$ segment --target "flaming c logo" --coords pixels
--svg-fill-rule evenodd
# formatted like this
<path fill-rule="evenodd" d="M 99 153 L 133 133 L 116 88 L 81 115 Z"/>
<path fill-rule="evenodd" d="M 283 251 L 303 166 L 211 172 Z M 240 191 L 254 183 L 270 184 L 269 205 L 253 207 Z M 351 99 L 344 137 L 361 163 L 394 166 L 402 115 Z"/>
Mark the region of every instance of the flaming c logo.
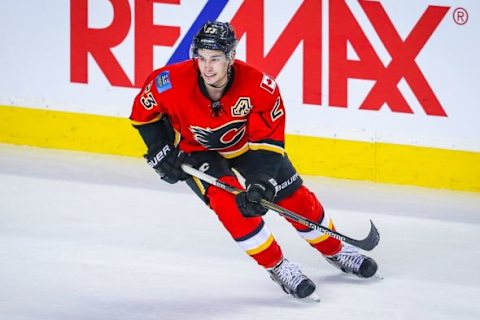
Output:
<path fill-rule="evenodd" d="M 203 128 L 196 126 L 191 126 L 190 129 L 193 135 L 195 140 L 204 147 L 210 150 L 223 150 L 233 146 L 241 140 L 245 134 L 246 130 L 246 120 L 239 120 L 237 121 L 233 121 L 219 127 L 211 129 L 212 128 Z"/>

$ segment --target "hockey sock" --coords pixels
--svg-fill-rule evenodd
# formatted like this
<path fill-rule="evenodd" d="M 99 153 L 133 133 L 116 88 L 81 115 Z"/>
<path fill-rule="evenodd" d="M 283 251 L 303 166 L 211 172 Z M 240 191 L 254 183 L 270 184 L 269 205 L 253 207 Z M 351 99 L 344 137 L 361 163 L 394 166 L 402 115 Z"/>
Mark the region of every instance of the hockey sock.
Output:
<path fill-rule="evenodd" d="M 330 229 L 335 230 L 334 227 L 333 222 L 330 218 L 324 211 L 322 206 L 315 195 L 303 185 L 288 197 L 278 202 L 279 205 L 296 213 L 310 220 L 317 222 Z M 301 224 L 288 219 L 287 219 L 295 228 L 301 237 L 307 241 L 311 246 L 318 250 L 321 254 L 329 256 L 335 254 L 341 250 L 341 242 L 317 230 L 312 230 Z"/>
<path fill-rule="evenodd" d="M 260 265 L 266 268 L 272 268 L 283 258 L 281 249 L 277 243 L 273 235 L 265 224 L 261 217 L 255 217 L 245 218 L 240 212 L 235 201 L 234 195 L 228 193 L 221 189 L 212 186 L 208 188 L 207 195 L 211 207 L 217 215 L 219 219 L 226 229 L 237 243 Z M 218 179 L 235 187 L 241 188 L 240 184 L 236 178 L 231 176 L 226 176 Z"/>

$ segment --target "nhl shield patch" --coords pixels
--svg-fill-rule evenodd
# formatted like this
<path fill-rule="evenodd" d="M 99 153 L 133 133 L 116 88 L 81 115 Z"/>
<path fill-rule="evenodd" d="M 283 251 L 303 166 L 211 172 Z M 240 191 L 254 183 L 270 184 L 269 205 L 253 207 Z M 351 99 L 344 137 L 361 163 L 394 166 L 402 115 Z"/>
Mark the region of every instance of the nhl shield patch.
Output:
<path fill-rule="evenodd" d="M 172 88 L 172 85 L 170 79 L 170 74 L 168 70 L 162 72 L 156 77 L 155 82 L 158 93 L 161 93 Z"/>

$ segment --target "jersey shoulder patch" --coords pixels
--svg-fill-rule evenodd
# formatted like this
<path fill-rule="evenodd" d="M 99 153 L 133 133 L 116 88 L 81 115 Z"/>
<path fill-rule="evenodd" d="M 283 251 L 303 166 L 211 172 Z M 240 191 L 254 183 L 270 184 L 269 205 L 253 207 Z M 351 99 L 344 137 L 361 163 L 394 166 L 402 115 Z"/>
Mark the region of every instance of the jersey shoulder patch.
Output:
<path fill-rule="evenodd" d="M 274 81 L 272 77 L 268 76 L 267 74 L 263 74 L 262 80 L 260 86 L 261 88 L 265 90 L 271 94 L 273 94 L 275 90 L 276 86 L 276 82 Z"/>
<path fill-rule="evenodd" d="M 161 93 L 166 91 L 172 88 L 172 84 L 170 78 L 170 73 L 169 69 L 158 74 L 155 79 L 155 82 L 158 93 Z"/>

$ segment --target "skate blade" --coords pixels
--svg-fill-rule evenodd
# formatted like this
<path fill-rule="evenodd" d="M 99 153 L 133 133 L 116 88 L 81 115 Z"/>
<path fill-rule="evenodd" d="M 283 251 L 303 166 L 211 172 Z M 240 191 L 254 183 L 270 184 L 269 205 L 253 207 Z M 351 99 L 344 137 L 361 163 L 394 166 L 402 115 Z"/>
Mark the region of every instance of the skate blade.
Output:
<path fill-rule="evenodd" d="M 378 271 L 374 274 L 374 276 L 372 277 L 379 279 L 379 280 L 383 280 L 384 278 L 383 274 Z"/>
<path fill-rule="evenodd" d="M 311 295 L 305 298 L 306 299 L 307 299 L 313 302 L 317 303 L 321 302 L 320 296 L 315 293 L 312 293 Z"/>

